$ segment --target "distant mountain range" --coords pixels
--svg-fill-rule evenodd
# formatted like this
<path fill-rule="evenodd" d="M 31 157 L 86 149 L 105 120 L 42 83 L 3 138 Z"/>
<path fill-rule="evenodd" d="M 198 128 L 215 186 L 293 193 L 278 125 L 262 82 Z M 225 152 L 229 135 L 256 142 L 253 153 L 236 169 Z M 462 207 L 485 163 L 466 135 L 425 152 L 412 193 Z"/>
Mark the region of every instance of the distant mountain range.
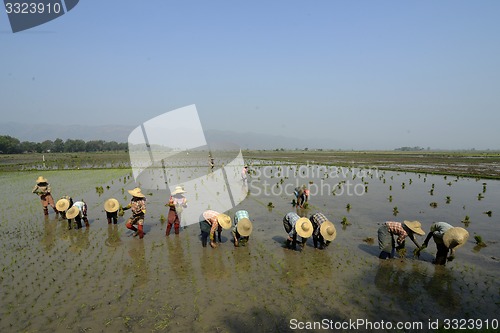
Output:
<path fill-rule="evenodd" d="M 74 125 L 40 124 L 39 125 L 8 122 L 10 123 L 0 123 L 0 135 L 8 135 L 23 141 L 42 142 L 46 140 L 54 140 L 58 138 L 63 140 L 72 139 L 80 139 L 85 141 L 96 140 L 115 141 L 120 143 L 128 141 L 128 136 L 135 126 L 106 125 Z M 207 129 L 205 135 L 207 141 L 230 142 L 238 145 L 243 149 L 271 149 L 282 148 L 286 149 L 321 148 L 332 148 L 336 149 L 334 142 L 329 142 L 322 138 L 317 139 L 313 138 L 307 140 L 276 135 L 247 132 L 238 132 Z"/>

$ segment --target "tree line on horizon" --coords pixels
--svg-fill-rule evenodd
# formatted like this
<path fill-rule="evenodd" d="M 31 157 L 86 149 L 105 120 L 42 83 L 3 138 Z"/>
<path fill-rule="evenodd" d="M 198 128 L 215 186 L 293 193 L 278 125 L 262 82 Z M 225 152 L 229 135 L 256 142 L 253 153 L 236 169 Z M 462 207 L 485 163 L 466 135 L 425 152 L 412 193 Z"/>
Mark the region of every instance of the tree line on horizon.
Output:
<path fill-rule="evenodd" d="M 51 140 L 46 140 L 42 142 L 20 141 L 19 139 L 6 135 L 0 135 L 0 154 L 17 154 L 35 152 L 41 153 L 50 152 L 88 152 L 111 151 L 122 151 L 128 149 L 128 143 L 119 143 L 115 141 L 94 140 L 86 141 L 79 139 L 68 139 L 64 141 L 62 139 L 58 138 L 53 141 Z"/>

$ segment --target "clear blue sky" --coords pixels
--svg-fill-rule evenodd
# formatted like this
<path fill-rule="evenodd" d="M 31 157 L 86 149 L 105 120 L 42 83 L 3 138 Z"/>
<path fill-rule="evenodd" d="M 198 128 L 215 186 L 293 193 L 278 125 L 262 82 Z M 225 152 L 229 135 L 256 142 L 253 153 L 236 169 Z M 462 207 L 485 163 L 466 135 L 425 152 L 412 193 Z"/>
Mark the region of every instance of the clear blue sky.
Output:
<path fill-rule="evenodd" d="M 417 146 L 439 148 L 500 149 L 500 1 L 216 1 L 125 1 L 121 0 L 89 1 L 82 0 L 71 12 L 51 22 L 24 32 L 12 34 L 5 11 L 0 14 L 0 105 L 3 122 L 137 125 L 151 118 L 176 108 L 196 103 L 204 128 L 277 134 L 292 137 L 300 133 L 311 138 L 325 138 L 331 148 L 360 149 L 391 149 L 402 146 Z"/>

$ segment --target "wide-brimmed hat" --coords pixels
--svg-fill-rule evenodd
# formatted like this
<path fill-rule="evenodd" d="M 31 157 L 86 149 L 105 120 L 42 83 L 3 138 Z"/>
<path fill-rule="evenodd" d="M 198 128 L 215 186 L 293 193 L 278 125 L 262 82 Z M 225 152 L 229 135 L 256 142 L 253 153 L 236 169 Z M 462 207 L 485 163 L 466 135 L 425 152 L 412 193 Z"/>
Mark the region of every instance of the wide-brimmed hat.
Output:
<path fill-rule="evenodd" d="M 307 218 L 303 217 L 299 219 L 298 219 L 296 223 L 295 224 L 295 229 L 298 235 L 303 238 L 310 238 L 313 232 L 313 227 L 312 222 Z"/>
<path fill-rule="evenodd" d="M 320 232 L 323 237 L 325 241 L 332 241 L 336 238 L 337 232 L 336 234 L 336 229 L 333 223 L 329 221 L 326 221 L 322 223 L 320 227 Z"/>
<path fill-rule="evenodd" d="M 444 233 L 443 240 L 445 246 L 450 249 L 457 248 L 458 248 L 465 244 L 469 236 L 469 235 L 468 231 L 463 228 L 459 227 L 454 227 L 449 229 Z"/>
<path fill-rule="evenodd" d="M 111 198 L 107 200 L 106 200 L 104 204 L 104 208 L 106 212 L 112 213 L 118 211 L 120 205 L 117 199 Z"/>
<path fill-rule="evenodd" d="M 66 214 L 66 218 L 69 219 L 75 218 L 80 212 L 79 208 L 76 206 L 72 206 L 71 208 L 67 210 Z"/>
<path fill-rule="evenodd" d="M 224 229 L 230 229 L 231 227 L 231 217 L 225 214 L 218 214 L 217 217 L 218 224 Z"/>
<path fill-rule="evenodd" d="M 70 206 L 70 202 L 68 199 L 62 198 L 56 202 L 56 207 L 57 211 L 62 212 L 66 211 L 69 207 Z"/>
<path fill-rule="evenodd" d="M 170 194 L 173 195 L 186 193 L 182 187 L 183 186 L 176 186 L 174 191 Z"/>
<path fill-rule="evenodd" d="M 36 183 L 47 183 L 48 181 L 47 179 L 42 176 L 40 176 L 36 179 Z"/>
<path fill-rule="evenodd" d="M 135 197 L 143 198 L 145 197 L 144 193 L 143 195 L 140 188 L 137 187 L 132 190 L 128 190 L 128 193 Z"/>
<path fill-rule="evenodd" d="M 252 222 L 247 218 L 242 218 L 242 219 L 238 221 L 237 227 L 237 231 L 240 235 L 241 236 L 245 237 L 249 236 L 252 232 L 253 228 Z"/>
<path fill-rule="evenodd" d="M 421 223 L 418 221 L 409 221 L 405 220 L 404 223 L 411 231 L 419 235 L 425 235 L 425 231 L 421 228 Z"/>

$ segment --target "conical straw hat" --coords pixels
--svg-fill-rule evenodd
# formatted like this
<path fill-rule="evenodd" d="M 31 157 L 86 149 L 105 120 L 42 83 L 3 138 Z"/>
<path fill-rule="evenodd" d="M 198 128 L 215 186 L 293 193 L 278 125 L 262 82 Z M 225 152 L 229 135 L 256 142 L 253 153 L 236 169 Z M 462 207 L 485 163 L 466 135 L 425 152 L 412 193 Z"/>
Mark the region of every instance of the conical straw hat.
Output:
<path fill-rule="evenodd" d="M 308 218 L 303 217 L 298 220 L 297 221 L 295 225 L 295 229 L 298 235 L 303 238 L 310 238 L 313 232 L 313 226 L 311 222 Z"/>
<path fill-rule="evenodd" d="M 217 216 L 218 224 L 224 229 L 230 229 L 231 227 L 231 217 L 225 214 L 220 214 L 218 215 Z"/>
<path fill-rule="evenodd" d="M 143 195 L 140 188 L 137 187 L 132 190 L 128 190 L 128 193 L 135 197 L 143 198 L 145 197 L 144 193 Z"/>
<path fill-rule="evenodd" d="M 104 208 L 106 212 L 112 213 L 118 211 L 120 205 L 117 199 L 111 198 L 107 200 L 106 200 L 104 204 Z"/>
<path fill-rule="evenodd" d="M 425 235 L 425 231 L 421 228 L 421 223 L 418 221 L 409 221 L 405 220 L 404 223 L 410 230 L 419 235 Z"/>
<path fill-rule="evenodd" d="M 322 223 L 320 227 L 320 232 L 323 237 L 325 241 L 333 241 L 336 237 L 337 234 L 336 229 L 333 223 L 329 221 L 326 221 Z"/>
<path fill-rule="evenodd" d="M 449 229 L 444 233 L 443 240 L 445 246 L 450 249 L 457 248 L 458 248 L 465 244 L 469 236 L 469 235 L 468 231 L 463 228 L 459 227 L 454 227 Z"/>
<path fill-rule="evenodd" d="M 36 181 L 36 183 L 47 183 L 48 181 L 47 179 L 42 176 L 39 176 Z"/>
<path fill-rule="evenodd" d="M 237 230 L 240 235 L 244 237 L 245 237 L 249 236 L 252 232 L 253 228 L 252 222 L 247 218 L 244 218 L 240 220 L 237 225 Z"/>
<path fill-rule="evenodd" d="M 72 206 L 71 208 L 67 210 L 66 214 L 66 218 L 69 219 L 75 218 L 80 212 L 79 208 L 76 206 Z"/>
<path fill-rule="evenodd" d="M 64 198 L 63 198 L 59 200 L 58 200 L 56 204 L 56 208 L 59 212 L 63 212 L 67 210 L 69 208 L 70 204 L 69 200 Z"/>

